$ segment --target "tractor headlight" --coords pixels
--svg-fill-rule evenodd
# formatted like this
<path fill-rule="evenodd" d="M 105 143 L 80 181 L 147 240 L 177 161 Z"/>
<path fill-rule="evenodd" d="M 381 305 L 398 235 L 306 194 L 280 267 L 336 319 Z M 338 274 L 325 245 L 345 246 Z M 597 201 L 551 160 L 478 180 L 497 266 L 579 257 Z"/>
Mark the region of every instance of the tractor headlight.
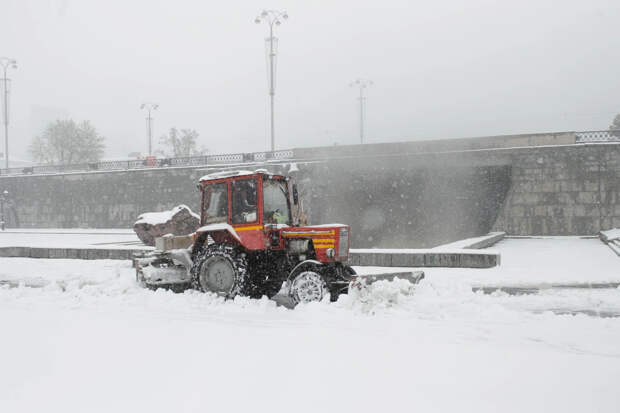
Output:
<path fill-rule="evenodd" d="M 326 251 L 326 256 L 331 259 L 335 257 L 335 252 L 334 248 L 328 248 Z"/>
<path fill-rule="evenodd" d="M 339 240 L 338 249 L 339 255 L 340 257 L 344 257 L 348 256 L 349 246 L 349 232 L 347 228 L 341 228 L 339 232 Z"/>

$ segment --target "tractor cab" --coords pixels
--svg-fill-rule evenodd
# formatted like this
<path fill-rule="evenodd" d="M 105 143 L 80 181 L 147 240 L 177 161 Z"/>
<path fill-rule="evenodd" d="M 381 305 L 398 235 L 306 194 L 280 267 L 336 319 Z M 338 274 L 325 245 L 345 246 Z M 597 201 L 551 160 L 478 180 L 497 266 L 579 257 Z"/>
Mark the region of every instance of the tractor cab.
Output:
<path fill-rule="evenodd" d="M 226 224 L 232 227 L 244 246 L 252 250 L 263 249 L 267 247 L 277 248 L 281 246 L 278 238 L 269 237 L 267 244 L 265 238 L 271 232 L 294 225 L 291 205 L 295 204 L 296 198 L 289 189 L 289 181 L 285 176 L 273 175 L 261 171 L 255 172 L 238 171 L 213 174 L 201 178 L 200 187 L 202 192 L 201 209 L 201 227 L 210 226 L 214 224 Z"/>
<path fill-rule="evenodd" d="M 270 175 L 260 172 L 256 173 L 234 172 L 235 176 L 220 174 L 207 175 L 201 179 L 202 200 L 201 217 L 201 224 L 226 223 L 242 229 L 249 225 L 279 224 L 292 225 L 291 203 L 287 178 L 277 175 Z"/>

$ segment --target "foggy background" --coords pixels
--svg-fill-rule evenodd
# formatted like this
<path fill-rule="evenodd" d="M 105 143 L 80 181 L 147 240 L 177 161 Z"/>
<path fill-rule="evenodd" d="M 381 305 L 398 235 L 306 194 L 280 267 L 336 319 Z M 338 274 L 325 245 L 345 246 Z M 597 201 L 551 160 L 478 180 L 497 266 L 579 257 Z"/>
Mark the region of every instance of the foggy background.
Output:
<path fill-rule="evenodd" d="M 265 45 L 267 25 L 253 23 L 261 8 L 286 9 L 291 17 L 275 30 L 279 43 L 276 83 L 276 148 L 358 143 L 358 92 L 348 84 L 359 76 L 375 82 L 367 91 L 366 141 L 370 143 L 408 140 L 567 130 L 606 129 L 620 109 L 620 2 L 616 0 L 570 1 L 447 1 L 437 2 L 348 0 L 344 1 L 154 1 L 0 0 L 0 55 L 17 59 L 19 68 L 8 72 L 12 80 L 10 140 L 11 160 L 30 159 L 27 148 L 33 136 L 40 133 L 47 121 L 70 117 L 77 121 L 89 119 L 106 139 L 106 158 L 121 158 L 134 151 L 146 151 L 145 114 L 138 108 L 142 102 L 159 102 L 160 108 L 155 112 L 154 143 L 171 127 L 196 129 L 200 134 L 199 145 L 205 145 L 211 153 L 267 150 L 269 145 L 269 110 Z"/>

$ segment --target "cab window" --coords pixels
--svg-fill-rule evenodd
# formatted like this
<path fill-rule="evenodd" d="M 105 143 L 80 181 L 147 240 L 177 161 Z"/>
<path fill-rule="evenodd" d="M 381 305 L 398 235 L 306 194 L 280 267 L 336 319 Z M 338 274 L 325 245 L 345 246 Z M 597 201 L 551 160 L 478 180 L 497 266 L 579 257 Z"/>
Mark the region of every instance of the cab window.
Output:
<path fill-rule="evenodd" d="M 240 179 L 232 181 L 231 189 L 232 215 L 232 223 L 235 224 L 255 223 L 258 219 L 257 210 L 257 180 L 253 178 L 251 179 Z"/>
<path fill-rule="evenodd" d="M 264 222 L 266 223 L 291 225 L 291 221 L 288 200 L 287 187 L 286 182 L 279 180 L 265 179 L 263 183 L 264 211 Z"/>
<path fill-rule="evenodd" d="M 227 183 L 223 182 L 221 183 L 209 184 L 204 187 L 203 194 L 203 208 L 202 215 L 204 224 L 221 223 L 228 223 L 228 194 Z"/>

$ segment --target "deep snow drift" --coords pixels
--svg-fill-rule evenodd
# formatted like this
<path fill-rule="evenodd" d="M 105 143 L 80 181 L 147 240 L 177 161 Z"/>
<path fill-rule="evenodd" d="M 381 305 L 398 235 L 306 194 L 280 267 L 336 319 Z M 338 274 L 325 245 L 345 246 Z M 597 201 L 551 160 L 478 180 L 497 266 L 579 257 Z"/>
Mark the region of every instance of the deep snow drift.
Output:
<path fill-rule="evenodd" d="M 617 412 L 620 406 L 620 318 L 604 318 L 585 315 L 557 315 L 552 311 L 562 307 L 620 311 L 620 289 L 583 290 L 551 289 L 532 295 L 518 295 L 473 293 L 471 286 L 494 283 L 537 283 L 561 280 L 620 280 L 619 259 L 599 241 L 574 239 L 510 240 L 498 244 L 504 266 L 490 270 L 426 269 L 427 279 L 415 287 L 404 281 L 374 284 L 373 289 L 343 297 L 336 303 L 314 303 L 289 310 L 265 299 L 225 301 L 212 295 L 193 292 L 181 294 L 140 289 L 134 282 L 134 273 L 128 261 L 37 260 L 14 258 L 0 259 L 0 352 L 0 411 L 116 411 L 324 411 L 553 411 L 568 412 L 601 411 Z"/>

